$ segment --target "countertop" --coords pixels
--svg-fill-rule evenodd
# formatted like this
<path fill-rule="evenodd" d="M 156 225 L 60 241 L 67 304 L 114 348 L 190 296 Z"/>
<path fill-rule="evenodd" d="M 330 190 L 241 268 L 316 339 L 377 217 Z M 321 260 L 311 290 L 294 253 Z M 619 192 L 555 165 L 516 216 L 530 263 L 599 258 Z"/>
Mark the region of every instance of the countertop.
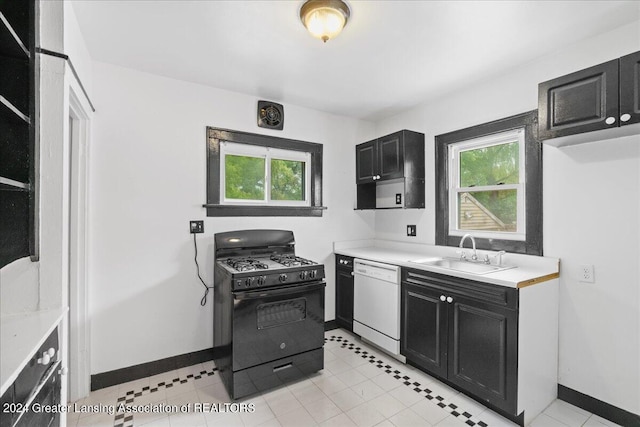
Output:
<path fill-rule="evenodd" d="M 62 319 L 67 310 L 62 308 L 56 309 L 0 316 L 0 347 L 2 351 L 2 356 L 0 362 L 0 396 L 4 393 L 16 379 L 23 368 L 28 362 L 33 354 L 43 343 Z"/>
<path fill-rule="evenodd" d="M 514 288 L 521 288 L 554 279 L 559 277 L 559 268 L 560 262 L 558 258 L 534 256 L 508 253 L 503 256 L 503 264 L 516 266 L 515 268 L 484 274 L 476 274 L 411 262 L 411 260 L 423 259 L 431 257 L 436 258 L 446 257 L 459 258 L 459 248 L 378 240 L 365 240 L 334 242 L 334 253 L 359 258 L 442 274 Z M 495 251 L 478 250 L 478 257 L 483 258 L 485 254 L 496 255 Z M 465 248 L 467 254 L 471 254 L 471 249 Z"/>

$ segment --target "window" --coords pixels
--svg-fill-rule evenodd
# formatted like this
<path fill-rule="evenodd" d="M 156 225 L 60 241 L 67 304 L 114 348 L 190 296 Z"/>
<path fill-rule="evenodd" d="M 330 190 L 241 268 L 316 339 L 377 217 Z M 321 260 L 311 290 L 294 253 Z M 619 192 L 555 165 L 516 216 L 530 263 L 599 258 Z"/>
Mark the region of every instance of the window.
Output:
<path fill-rule="evenodd" d="M 449 196 L 449 234 L 460 236 L 471 232 L 475 237 L 498 238 L 523 241 L 526 237 L 525 224 L 525 205 L 524 128 L 494 135 L 451 144 L 448 148 L 449 152 L 450 187 Z"/>
<path fill-rule="evenodd" d="M 310 183 L 307 177 L 310 166 L 310 153 L 290 150 L 285 150 L 223 141 L 220 148 L 221 156 L 220 181 L 223 204 L 239 204 L 309 206 L 309 192 Z"/>
<path fill-rule="evenodd" d="M 542 146 L 533 136 L 536 123 L 536 111 L 527 113 L 453 132 L 436 137 L 436 243 L 442 245 L 457 246 L 462 235 L 469 233 L 475 236 L 478 248 L 532 254 L 542 256 Z"/>
<path fill-rule="evenodd" d="M 207 204 L 207 216 L 321 216 L 324 209 L 322 205 L 322 145 L 308 142 L 213 128 L 208 128 L 208 165 Z"/>

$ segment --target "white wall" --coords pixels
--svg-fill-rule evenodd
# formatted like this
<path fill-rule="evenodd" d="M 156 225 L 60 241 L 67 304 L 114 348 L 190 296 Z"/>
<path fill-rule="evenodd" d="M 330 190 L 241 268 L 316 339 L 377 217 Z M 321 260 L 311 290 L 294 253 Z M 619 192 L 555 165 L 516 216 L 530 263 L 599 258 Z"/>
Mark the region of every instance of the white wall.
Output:
<path fill-rule="evenodd" d="M 640 135 L 560 149 L 544 146 L 544 254 L 562 259 L 560 286 L 560 350 L 559 383 L 632 412 L 640 414 L 640 272 L 637 265 L 640 259 Z M 417 211 L 381 211 L 375 213 L 376 238 L 434 243 L 435 212 L 434 136 L 440 134 L 532 110 L 537 108 L 537 83 L 607 61 L 640 49 L 640 21 L 609 33 L 568 47 L 517 69 L 507 70 L 502 78 L 466 87 L 441 99 L 430 101 L 396 117 L 377 123 L 376 134 L 382 135 L 403 128 L 424 132 L 426 136 L 426 162 L 427 168 L 426 209 Z M 596 284 L 578 283 L 574 272 L 582 264 L 594 264 Z M 418 237 L 406 237 L 406 224 L 418 224 Z"/>
<path fill-rule="evenodd" d="M 292 229 L 295 235 L 297 254 L 326 263 L 327 284 L 325 313 L 328 321 L 334 317 L 334 266 L 331 243 L 335 240 L 373 237 L 373 213 L 354 211 L 353 166 L 355 162 L 354 145 L 373 136 L 373 124 L 285 104 L 284 131 L 268 131 L 256 126 L 257 98 L 139 72 L 103 63 L 94 63 L 93 82 L 96 111 L 93 123 L 90 171 L 89 226 L 91 230 L 89 269 L 92 353 L 91 373 L 98 373 L 212 347 L 212 291 L 204 308 L 199 305 L 204 290 L 196 275 L 193 241 L 188 229 L 188 220 L 205 219 L 205 234 L 197 236 L 201 275 L 210 287 L 213 283 L 213 233 L 237 229 L 268 228 Z M 254 217 L 208 218 L 202 204 L 206 202 L 206 125 L 314 142 L 324 144 L 323 201 L 327 208 L 322 218 Z"/>

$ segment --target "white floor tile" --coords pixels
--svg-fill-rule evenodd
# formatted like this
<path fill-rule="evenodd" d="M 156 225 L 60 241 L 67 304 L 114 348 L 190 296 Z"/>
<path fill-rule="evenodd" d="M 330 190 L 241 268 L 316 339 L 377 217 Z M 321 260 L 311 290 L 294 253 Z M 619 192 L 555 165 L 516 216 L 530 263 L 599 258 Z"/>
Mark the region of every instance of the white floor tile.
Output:
<path fill-rule="evenodd" d="M 348 411 L 347 414 L 358 427 L 372 427 L 381 422 L 385 420 L 385 417 L 376 409 L 374 405 L 370 405 L 368 402 L 364 404 L 356 407 Z"/>
<path fill-rule="evenodd" d="M 204 413 L 189 412 L 185 413 L 172 414 L 169 418 L 171 427 L 198 427 L 207 426 L 207 422 L 203 414 Z"/>
<path fill-rule="evenodd" d="M 387 392 L 392 390 L 404 384 L 397 379 L 394 376 L 385 372 L 384 372 L 370 379 L 373 381 L 373 382 Z"/>
<path fill-rule="evenodd" d="M 284 388 L 274 392 L 263 395 L 271 410 L 280 421 L 282 424 L 281 418 L 284 414 L 301 409 L 302 405 L 288 389 Z"/>
<path fill-rule="evenodd" d="M 277 417 L 278 420 L 283 427 L 292 427 L 309 426 L 309 427 L 317 425 L 315 421 L 309 413 L 303 406 L 293 411 L 290 411 Z"/>
<path fill-rule="evenodd" d="M 332 376 L 330 377 L 322 377 L 311 380 L 326 394 L 329 395 L 345 390 L 348 386 L 337 377 Z"/>
<path fill-rule="evenodd" d="M 320 424 L 321 427 L 358 427 L 345 413 L 341 413 L 341 414 L 334 417 Z"/>
<path fill-rule="evenodd" d="M 588 412 L 560 400 L 556 400 L 547 408 L 542 413 L 570 427 L 579 427 L 586 422 L 590 415 Z"/>
<path fill-rule="evenodd" d="M 411 409 L 432 425 L 435 425 L 443 420 L 449 416 L 449 412 L 440 407 L 434 402 L 427 399 L 423 399 L 411 406 Z"/>
<path fill-rule="evenodd" d="M 386 418 L 390 417 L 407 408 L 403 403 L 387 393 L 385 393 L 368 402 L 372 405 Z"/>
<path fill-rule="evenodd" d="M 383 389 L 372 381 L 368 380 L 351 387 L 363 400 L 368 401 L 377 397 L 385 393 Z"/>
<path fill-rule="evenodd" d="M 170 421 L 168 416 L 163 417 L 145 424 L 139 424 L 135 422 L 134 426 L 144 425 L 144 427 L 171 427 Z"/>
<path fill-rule="evenodd" d="M 304 404 L 305 409 L 307 410 L 314 420 L 315 422 L 320 423 L 324 422 L 333 417 L 342 413 L 342 410 L 329 398 L 325 396 L 320 399 Z"/>
<path fill-rule="evenodd" d="M 351 387 L 367 380 L 368 378 L 352 368 L 348 369 L 348 370 L 336 375 L 339 379 L 347 385 Z"/>
<path fill-rule="evenodd" d="M 531 422 L 530 427 L 567 427 L 566 425 L 559 421 L 543 413 L 538 416 Z"/>
<path fill-rule="evenodd" d="M 397 427 L 430 427 L 430 425 L 421 417 L 416 413 L 409 408 L 408 408 L 395 415 L 388 419 Z"/>
<path fill-rule="evenodd" d="M 449 415 L 443 420 L 436 424 L 437 427 L 468 427 L 466 423 L 460 418 L 457 417 L 453 415 Z"/>
<path fill-rule="evenodd" d="M 390 394 L 403 403 L 408 406 L 410 406 L 425 398 L 414 391 L 413 388 L 407 386 L 403 386 L 392 390 L 388 393 Z"/>
<path fill-rule="evenodd" d="M 306 406 L 307 404 L 326 398 L 327 396 L 322 390 L 313 383 L 310 385 L 301 389 L 294 390 L 293 393 L 297 400 Z"/>
<path fill-rule="evenodd" d="M 592 415 L 591 415 L 587 421 L 584 425 L 584 426 L 589 427 L 600 427 L 604 426 L 611 427 L 620 427 L 619 425 L 613 422 L 603 418 L 594 414 Z"/>
<path fill-rule="evenodd" d="M 330 395 L 331 400 L 344 412 L 346 412 L 355 407 L 365 403 L 364 399 L 351 389 L 348 388 L 344 390 Z"/>
<path fill-rule="evenodd" d="M 249 403 L 252 403 L 254 408 L 253 412 L 240 412 L 240 416 L 242 420 L 245 427 L 252 427 L 264 424 L 268 421 L 275 419 L 275 414 L 271 410 L 268 403 L 261 397 L 254 399 Z"/>

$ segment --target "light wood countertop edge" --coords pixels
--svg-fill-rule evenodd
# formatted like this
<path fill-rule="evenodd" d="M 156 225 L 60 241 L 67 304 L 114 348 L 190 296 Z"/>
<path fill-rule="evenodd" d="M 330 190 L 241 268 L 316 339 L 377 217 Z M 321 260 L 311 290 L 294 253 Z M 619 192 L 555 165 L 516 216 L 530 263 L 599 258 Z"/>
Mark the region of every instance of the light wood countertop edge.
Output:
<path fill-rule="evenodd" d="M 518 282 L 516 287 L 519 289 L 522 288 L 540 283 L 555 279 L 560 277 L 560 276 L 559 272 L 558 272 L 546 275 L 536 278 L 528 280 L 522 282 Z"/>

